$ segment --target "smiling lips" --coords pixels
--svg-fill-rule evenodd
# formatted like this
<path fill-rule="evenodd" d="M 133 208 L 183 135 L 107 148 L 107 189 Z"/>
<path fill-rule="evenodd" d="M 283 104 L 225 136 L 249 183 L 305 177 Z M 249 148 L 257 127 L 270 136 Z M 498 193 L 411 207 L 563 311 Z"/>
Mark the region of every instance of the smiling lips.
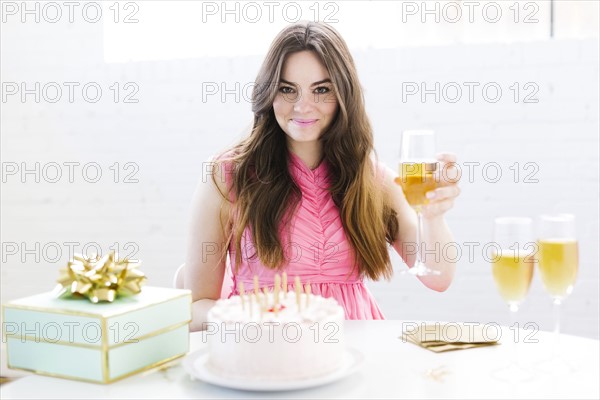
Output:
<path fill-rule="evenodd" d="M 298 125 L 303 127 L 310 126 L 317 122 L 319 120 L 315 119 L 292 119 L 293 122 Z"/>

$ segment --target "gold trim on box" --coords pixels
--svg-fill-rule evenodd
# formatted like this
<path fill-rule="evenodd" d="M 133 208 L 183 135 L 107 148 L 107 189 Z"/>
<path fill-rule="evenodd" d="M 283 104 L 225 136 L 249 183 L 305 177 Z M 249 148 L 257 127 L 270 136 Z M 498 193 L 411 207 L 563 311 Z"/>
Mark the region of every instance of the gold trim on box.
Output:
<path fill-rule="evenodd" d="M 190 344 L 189 333 L 187 336 L 187 351 L 182 353 L 157 362 L 117 377 L 113 379 L 109 379 L 110 374 L 108 362 L 109 351 L 104 351 L 98 346 L 93 348 L 101 351 L 101 369 L 103 380 L 86 379 L 70 375 L 59 374 L 31 369 L 13 366 L 10 364 L 10 360 L 8 352 L 8 342 L 6 348 L 7 366 L 12 369 L 32 372 L 37 374 L 55 377 L 71 379 L 79 381 L 97 383 L 111 383 L 138 373 L 158 366 L 167 362 L 183 356 L 189 352 Z M 185 322 L 176 324 L 164 329 L 157 330 L 153 336 L 145 335 L 144 339 L 148 339 L 183 327 L 191 321 L 187 321 Z M 134 343 L 124 343 L 127 344 L 136 344 Z M 114 346 L 109 348 L 110 351 Z M 46 342 L 51 344 L 53 342 Z M 118 347 L 122 345 L 121 343 Z"/>
<path fill-rule="evenodd" d="M 9 364 L 8 367 L 12 369 L 24 371 L 46 376 L 68 379 L 82 382 L 107 384 L 115 382 L 131 376 L 160 366 L 164 364 L 179 358 L 187 354 L 187 350 L 186 352 L 179 354 L 130 372 L 126 374 L 122 375 L 111 380 L 109 380 L 107 374 L 104 380 L 95 380 L 76 377 L 75 376 L 59 374 L 43 371 L 18 367 L 11 367 Z M 189 345 L 188 350 L 189 352 Z"/>
<path fill-rule="evenodd" d="M 48 344 L 52 344 L 71 347 L 75 347 L 89 349 L 94 350 L 103 351 L 103 347 L 100 345 L 96 345 L 81 343 L 75 343 L 57 340 L 58 341 L 50 341 L 41 339 L 36 337 L 37 336 L 14 334 L 7 334 L 4 338 L 4 342 L 8 343 L 8 340 L 12 339 L 16 339 L 21 342 L 31 342 Z"/>
<path fill-rule="evenodd" d="M 188 320 L 157 330 L 145 335 L 136 338 L 131 342 L 123 342 L 115 344 L 109 347 L 110 350 L 124 346 L 124 345 L 133 344 L 170 331 L 175 330 L 185 325 L 189 325 L 192 320 Z"/>
<path fill-rule="evenodd" d="M 103 376 L 105 379 L 103 383 L 111 383 L 116 381 L 136 374 L 149 369 L 156 367 L 174 359 L 183 356 L 189 352 L 189 331 L 188 334 L 188 340 L 187 351 L 178 355 L 177 355 L 141 368 L 120 376 L 113 379 L 109 379 L 110 373 L 108 366 L 108 358 L 109 352 L 107 351 L 103 353 L 104 358 L 106 358 L 106 366 L 103 362 Z M 163 329 L 164 332 L 157 331 L 158 333 L 154 337 L 167 332 L 170 330 L 174 330 L 182 327 L 190 323 L 189 322 L 177 324 L 180 325 L 176 328 L 165 330 Z M 144 338 L 148 339 L 149 337 Z"/>
<path fill-rule="evenodd" d="M 102 337 L 101 360 L 101 368 L 102 372 L 103 382 L 107 382 L 109 379 L 109 370 L 108 361 L 109 363 L 108 357 L 110 349 L 108 343 L 108 335 L 103 334 L 107 331 L 107 327 L 106 318 L 102 318 L 101 321 Z"/>
<path fill-rule="evenodd" d="M 102 333 L 102 345 L 95 345 L 80 343 L 76 343 L 61 341 L 51 341 L 40 339 L 35 336 L 15 334 L 6 334 L 4 339 L 5 343 L 9 339 L 14 338 L 23 341 L 31 341 L 39 343 L 53 344 L 74 347 L 79 347 L 103 351 L 103 352 L 129 344 L 134 344 L 138 342 L 178 328 L 185 325 L 189 324 L 192 320 L 181 321 L 167 327 L 161 328 L 141 336 L 132 339 L 128 342 L 122 342 L 110 345 L 107 342 L 105 333 L 107 329 L 106 327 L 105 320 L 103 320 L 101 325 Z"/>
<path fill-rule="evenodd" d="M 106 382 L 104 383 L 111 383 L 140 373 L 150 369 L 158 367 L 169 362 L 179 358 L 187 354 L 187 352 L 182 353 L 158 362 L 142 368 L 130 372 L 113 379 Z M 189 352 L 189 348 L 188 346 L 188 350 Z"/>
<path fill-rule="evenodd" d="M 141 307 L 106 315 L 101 314 L 97 314 L 81 311 L 76 311 L 59 308 L 60 309 L 52 308 L 47 308 L 23 305 L 8 303 L 2 305 L 3 309 L 7 308 L 20 309 L 24 310 L 67 315 L 73 315 L 94 318 L 110 318 L 129 313 L 133 311 L 143 310 L 143 309 L 160 304 L 165 303 L 165 301 L 157 301 L 145 305 Z M 190 297 L 190 302 L 192 302 L 191 293 L 185 293 L 168 299 L 167 302 L 185 297 Z"/>

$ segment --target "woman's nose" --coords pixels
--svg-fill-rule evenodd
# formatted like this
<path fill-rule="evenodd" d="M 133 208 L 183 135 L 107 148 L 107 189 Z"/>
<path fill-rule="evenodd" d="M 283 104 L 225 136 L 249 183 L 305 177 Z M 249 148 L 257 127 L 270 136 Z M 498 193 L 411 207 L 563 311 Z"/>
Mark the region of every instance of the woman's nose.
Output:
<path fill-rule="evenodd" d="M 294 104 L 294 111 L 299 113 L 303 113 L 310 110 L 314 106 L 312 97 L 309 91 L 303 90 L 299 94 Z"/>

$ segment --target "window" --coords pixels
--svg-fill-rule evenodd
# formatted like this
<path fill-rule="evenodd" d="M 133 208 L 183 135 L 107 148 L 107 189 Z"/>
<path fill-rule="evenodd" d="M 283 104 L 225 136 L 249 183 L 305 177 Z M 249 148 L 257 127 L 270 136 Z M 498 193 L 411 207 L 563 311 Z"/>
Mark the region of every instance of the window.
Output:
<path fill-rule="evenodd" d="M 599 2 L 594 0 L 559 0 L 529 1 L 523 0 L 467 1 L 308 1 L 141 1 L 104 3 L 104 54 L 106 62 L 120 62 L 185 58 L 242 56 L 265 54 L 274 35 L 285 26 L 299 19 L 322 20 L 331 24 L 343 35 L 351 49 L 380 48 L 486 42 L 507 42 L 572 38 L 598 37 Z"/>

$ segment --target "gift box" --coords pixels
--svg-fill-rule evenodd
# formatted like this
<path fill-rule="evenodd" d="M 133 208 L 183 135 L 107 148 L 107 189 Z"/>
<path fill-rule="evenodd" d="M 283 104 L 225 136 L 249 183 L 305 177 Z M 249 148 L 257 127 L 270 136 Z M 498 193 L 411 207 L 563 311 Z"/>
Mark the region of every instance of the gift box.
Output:
<path fill-rule="evenodd" d="M 3 338 L 7 347 L 7 362 L 9 368 L 25 370 L 41 374 L 100 383 L 108 383 L 154 367 L 184 355 L 189 351 L 189 323 L 191 319 L 191 294 L 189 290 L 154 287 L 145 287 L 139 294 L 132 296 L 119 296 L 112 301 L 95 303 L 79 298 L 57 298 L 55 292 L 48 292 L 12 301 L 3 305 Z"/>

